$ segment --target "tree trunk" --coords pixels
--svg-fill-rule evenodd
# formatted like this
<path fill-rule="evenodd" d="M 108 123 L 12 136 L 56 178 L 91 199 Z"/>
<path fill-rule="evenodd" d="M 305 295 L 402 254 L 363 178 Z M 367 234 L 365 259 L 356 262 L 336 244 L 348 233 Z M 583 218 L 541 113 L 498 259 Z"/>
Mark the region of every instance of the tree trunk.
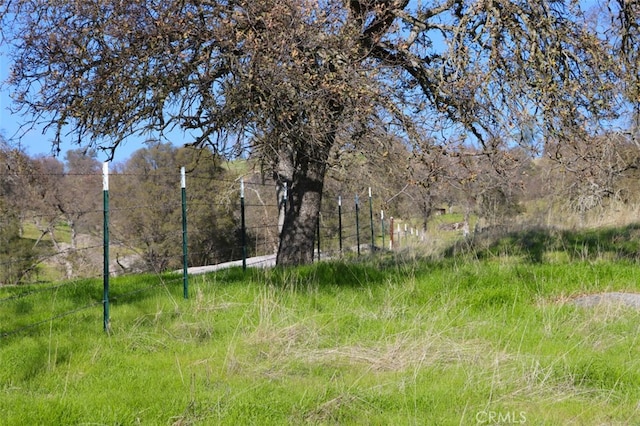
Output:
<path fill-rule="evenodd" d="M 76 222 L 75 220 L 70 218 L 69 220 L 68 218 L 68 224 L 70 228 L 71 234 L 71 249 L 74 254 L 77 249 L 77 231 Z"/>
<path fill-rule="evenodd" d="M 298 152 L 293 155 L 284 155 L 279 158 L 277 170 L 277 181 L 279 186 L 287 185 L 287 198 L 283 205 L 284 218 L 283 218 L 276 264 L 280 266 L 290 266 L 311 263 L 313 259 L 314 245 L 316 234 L 316 225 L 320 210 L 324 180 L 326 169 L 326 160 L 328 156 L 328 147 L 320 153 L 314 152 L 314 157 Z M 278 172 L 291 172 L 289 176 Z"/>

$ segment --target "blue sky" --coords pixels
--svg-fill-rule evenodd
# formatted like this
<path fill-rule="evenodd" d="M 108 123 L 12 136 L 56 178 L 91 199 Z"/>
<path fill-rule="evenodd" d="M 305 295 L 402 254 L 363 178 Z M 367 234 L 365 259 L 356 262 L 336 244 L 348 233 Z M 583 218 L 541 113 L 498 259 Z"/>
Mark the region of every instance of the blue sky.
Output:
<path fill-rule="evenodd" d="M 8 90 L 0 90 L 0 133 L 4 138 L 17 144 L 18 140 L 12 140 L 20 131 L 20 125 L 25 122 L 25 117 L 11 113 L 8 108 L 12 105 Z M 22 136 L 19 142 L 20 146 L 31 156 L 41 155 L 46 156 L 52 155 L 52 140 L 54 136 L 52 131 L 43 134 L 43 127 L 35 127 Z M 115 154 L 114 162 L 126 161 L 134 151 L 143 147 L 143 142 L 145 138 L 131 138 L 118 148 Z M 8 77 L 9 73 L 10 61 L 8 57 L 0 49 L 0 81 L 5 81 Z M 64 159 L 64 154 L 67 150 L 79 147 L 68 142 L 61 146 L 62 151 L 60 155 L 60 160 Z M 107 159 L 105 153 L 98 153 L 98 160 L 103 161 Z"/>

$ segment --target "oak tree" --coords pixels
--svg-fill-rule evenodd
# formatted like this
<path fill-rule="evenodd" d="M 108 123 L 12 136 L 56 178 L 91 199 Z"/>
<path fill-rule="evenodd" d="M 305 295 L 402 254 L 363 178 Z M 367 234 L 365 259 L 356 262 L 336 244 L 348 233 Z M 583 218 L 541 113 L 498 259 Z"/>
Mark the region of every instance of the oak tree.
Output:
<path fill-rule="evenodd" d="M 25 238 L 23 234 L 22 220 L 26 213 L 24 204 L 20 202 L 26 198 L 25 189 L 28 185 L 30 160 L 25 153 L 18 149 L 9 145 L 0 134 L 0 285 L 17 284 L 23 282 L 36 273 L 42 252 L 35 247 L 33 241 Z"/>
<path fill-rule="evenodd" d="M 619 118 L 620 103 L 637 107 L 637 76 L 628 79 L 624 71 L 637 69 L 637 7 L 625 0 L 608 0 L 610 22 L 603 28 L 579 2 L 555 0 L 383 0 L 185 0 L 181 1 L 113 0 L 1 0 L 0 7 L 4 41 L 11 44 L 13 61 L 11 79 L 17 109 L 56 130 L 55 145 L 68 133 L 75 135 L 79 144 L 114 151 L 129 135 L 152 131 L 162 133 L 181 128 L 195 146 L 211 145 L 216 151 L 231 154 L 248 151 L 273 172 L 276 183 L 289 189 L 278 253 L 278 264 L 300 264 L 312 260 L 315 223 L 321 204 L 324 179 L 330 159 L 339 159 L 341 151 L 370 150 L 377 145 L 375 135 L 381 131 L 403 138 L 415 156 L 435 165 L 442 154 L 454 159 L 471 150 L 483 156 L 497 170 L 503 165 L 504 152 L 518 145 L 538 155 L 549 138 L 569 143 L 581 132 L 596 132 L 599 125 Z M 617 83 L 623 77 L 629 83 L 624 94 Z M 615 55 L 626 51 L 622 63 Z"/>

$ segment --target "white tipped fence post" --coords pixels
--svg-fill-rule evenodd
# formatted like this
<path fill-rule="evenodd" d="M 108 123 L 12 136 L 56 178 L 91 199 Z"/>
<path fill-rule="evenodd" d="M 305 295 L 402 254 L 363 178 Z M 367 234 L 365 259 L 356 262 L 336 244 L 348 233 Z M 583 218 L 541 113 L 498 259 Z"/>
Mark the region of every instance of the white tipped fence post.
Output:
<path fill-rule="evenodd" d="M 244 179 L 242 178 L 240 182 L 240 191 L 241 213 L 241 233 L 242 255 L 242 267 L 243 271 L 246 271 L 247 265 L 247 257 L 246 234 L 245 211 L 245 194 Z"/>
<path fill-rule="evenodd" d="M 384 217 L 384 211 L 382 210 L 380 211 L 381 225 L 381 230 L 382 242 L 381 249 L 384 249 L 385 245 L 385 236 Z"/>
<path fill-rule="evenodd" d="M 373 211 L 372 198 L 372 194 L 371 187 L 369 187 L 368 190 L 369 199 L 370 215 L 371 240 L 371 253 L 373 253 L 375 249 L 375 232 L 374 228 Z"/>
<path fill-rule="evenodd" d="M 103 165 L 103 327 L 104 331 L 108 332 L 110 328 L 109 301 L 109 227 L 109 166 L 108 162 L 104 162 Z"/>
<path fill-rule="evenodd" d="M 342 255 L 343 251 L 342 230 L 342 203 L 341 196 L 339 196 L 338 199 L 338 217 L 339 237 L 339 247 L 340 255 Z"/>
<path fill-rule="evenodd" d="M 359 198 L 357 194 L 355 196 L 355 207 L 356 229 L 356 235 L 357 253 L 359 257 L 360 255 L 360 237 L 359 216 Z"/>
<path fill-rule="evenodd" d="M 186 300 L 188 297 L 188 250 L 187 227 L 187 209 L 186 186 L 186 176 L 185 167 L 181 167 L 181 188 L 182 210 L 182 237 L 183 259 L 183 295 Z"/>

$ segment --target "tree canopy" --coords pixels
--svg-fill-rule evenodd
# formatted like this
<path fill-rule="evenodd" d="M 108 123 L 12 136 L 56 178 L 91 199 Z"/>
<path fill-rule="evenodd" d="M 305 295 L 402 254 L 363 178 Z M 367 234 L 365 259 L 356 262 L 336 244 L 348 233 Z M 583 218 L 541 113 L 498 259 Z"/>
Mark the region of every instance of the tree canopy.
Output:
<path fill-rule="evenodd" d="M 519 157 L 508 154 L 517 146 L 533 154 L 561 155 L 548 149 L 596 132 L 605 124 L 629 120 L 639 115 L 638 38 L 640 16 L 636 1 L 606 0 L 602 9 L 590 8 L 577 1 L 449 0 L 268 0 L 184 1 L 110 0 L 0 0 L 4 43 L 10 43 L 13 62 L 9 83 L 13 89 L 16 109 L 56 129 L 55 146 L 69 133 L 83 146 L 113 151 L 128 136 L 151 131 L 160 135 L 180 128 L 185 134 L 186 142 L 197 146 L 210 145 L 217 152 L 231 155 L 248 152 L 259 159 L 288 193 L 277 263 L 302 264 L 312 259 L 315 222 L 320 208 L 325 172 L 345 152 L 364 152 L 384 160 L 389 133 L 405 141 L 414 157 L 435 170 L 443 163 L 473 163 L 468 157 L 486 157 L 497 174 L 506 174 Z"/>

